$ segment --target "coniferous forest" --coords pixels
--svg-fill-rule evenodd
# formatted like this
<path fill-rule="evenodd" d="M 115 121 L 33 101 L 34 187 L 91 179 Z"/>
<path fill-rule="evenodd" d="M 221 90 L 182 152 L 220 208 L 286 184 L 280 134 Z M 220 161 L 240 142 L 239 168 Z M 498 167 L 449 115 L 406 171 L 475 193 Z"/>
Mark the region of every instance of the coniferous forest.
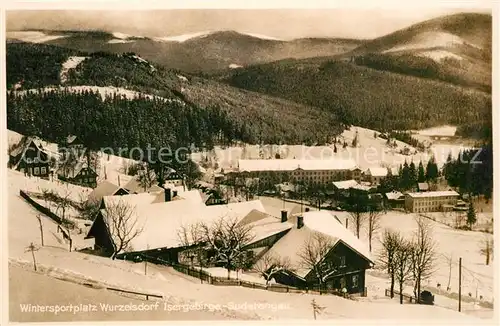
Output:
<path fill-rule="evenodd" d="M 53 142 L 60 142 L 69 134 L 73 134 L 81 138 L 87 147 L 94 149 L 109 147 L 114 149 L 138 147 L 144 149 L 149 145 L 156 148 L 169 146 L 173 148 L 190 145 L 211 147 L 215 144 L 227 144 L 237 140 L 247 141 L 250 130 L 245 130 L 245 125 L 230 121 L 225 113 L 216 107 L 201 109 L 195 106 L 191 106 L 179 101 L 171 101 L 167 102 L 163 99 L 140 97 L 129 99 L 116 95 L 106 97 L 102 100 L 101 95 L 91 91 L 78 92 L 62 90 L 46 92 L 28 92 L 23 95 L 9 93 L 7 97 L 7 112 L 8 128 L 27 135 L 36 135 Z"/>

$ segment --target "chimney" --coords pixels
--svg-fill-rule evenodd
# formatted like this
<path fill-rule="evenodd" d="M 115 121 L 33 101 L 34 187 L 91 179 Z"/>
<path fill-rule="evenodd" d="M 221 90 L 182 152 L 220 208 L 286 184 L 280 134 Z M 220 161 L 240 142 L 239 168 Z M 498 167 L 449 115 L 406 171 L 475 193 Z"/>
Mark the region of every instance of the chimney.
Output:
<path fill-rule="evenodd" d="M 164 190 L 165 202 L 168 202 L 172 200 L 172 198 L 171 189 L 165 187 Z"/>
<path fill-rule="evenodd" d="M 303 227 L 304 225 L 303 220 L 303 216 L 298 216 L 297 219 L 297 229 L 299 229 Z"/>
<path fill-rule="evenodd" d="M 287 212 L 286 210 L 282 210 L 281 213 L 281 220 L 282 224 L 283 222 L 287 222 Z"/>

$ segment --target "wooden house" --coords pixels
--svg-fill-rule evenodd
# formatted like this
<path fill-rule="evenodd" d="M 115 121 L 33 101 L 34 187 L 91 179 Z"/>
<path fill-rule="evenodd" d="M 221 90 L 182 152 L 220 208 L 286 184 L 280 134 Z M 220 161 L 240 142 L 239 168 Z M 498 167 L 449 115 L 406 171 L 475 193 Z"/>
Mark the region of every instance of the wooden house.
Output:
<path fill-rule="evenodd" d="M 50 168 L 50 162 L 51 158 L 48 153 L 43 147 L 42 142 L 37 142 L 35 138 L 29 137 L 23 137 L 23 138 L 16 148 L 13 149 L 9 155 L 9 167 L 30 176 L 34 176 L 46 179 L 48 179 L 51 173 Z"/>
<path fill-rule="evenodd" d="M 85 162 L 82 161 L 71 164 L 66 164 L 58 169 L 58 178 L 63 181 L 86 187 L 95 188 L 97 185 L 97 178 L 98 176 L 94 169 Z"/>
<path fill-rule="evenodd" d="M 324 289 L 341 291 L 344 287 L 349 294 L 365 294 L 365 271 L 374 265 L 367 246 L 356 237 L 352 232 L 345 228 L 331 212 L 325 211 L 310 211 L 290 218 L 293 227 L 282 237 L 264 254 L 262 260 L 267 255 L 288 259 L 292 268 L 279 273 L 273 278 L 277 283 L 302 288 L 317 288 L 321 283 Z M 314 245 L 315 241 L 325 243 L 329 248 L 320 260 L 319 265 L 312 266 L 305 263 L 299 253 L 309 242 Z M 315 269 L 321 270 L 321 282 L 318 278 Z"/>

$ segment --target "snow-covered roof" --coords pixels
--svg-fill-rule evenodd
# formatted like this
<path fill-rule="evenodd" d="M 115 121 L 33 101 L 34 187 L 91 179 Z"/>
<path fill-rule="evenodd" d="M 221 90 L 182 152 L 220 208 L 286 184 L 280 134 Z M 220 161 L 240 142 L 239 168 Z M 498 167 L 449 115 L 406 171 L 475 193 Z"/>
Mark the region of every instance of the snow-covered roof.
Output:
<path fill-rule="evenodd" d="M 138 194 L 132 194 L 120 196 L 107 196 L 101 197 L 106 207 L 120 203 L 124 203 L 132 207 L 140 205 L 149 204 L 153 203 L 157 196 L 156 194 L 144 193 Z"/>
<path fill-rule="evenodd" d="M 369 261 L 373 263 L 368 247 L 350 231 L 342 225 L 332 212 L 326 211 L 310 211 L 302 214 L 304 226 L 299 229 L 296 227 L 297 217 L 293 216 L 288 220 L 295 226 L 290 231 L 274 244 L 264 256 L 271 255 L 282 258 L 286 258 L 290 259 L 291 264 L 294 269 L 297 276 L 304 278 L 312 269 L 305 265 L 301 263 L 300 252 L 303 245 L 316 234 L 320 234 L 329 238 L 332 243 L 332 248 L 341 242 L 346 245 Z"/>
<path fill-rule="evenodd" d="M 25 154 L 31 143 L 33 143 L 36 148 L 40 151 L 45 153 L 50 157 L 57 158 L 59 157 L 58 148 L 57 144 L 49 143 L 42 140 L 37 137 L 23 137 L 20 141 L 15 149 L 11 151 L 10 156 L 15 157 L 24 157 Z M 13 168 L 16 169 L 18 165 L 21 160 L 19 159 Z"/>
<path fill-rule="evenodd" d="M 221 218 L 234 219 L 241 220 L 253 210 L 264 210 L 260 201 L 252 201 L 232 204 L 207 206 L 202 203 L 196 203 L 186 200 L 179 200 L 154 204 L 140 204 L 135 206 L 133 212 L 136 221 L 135 228 L 142 230 L 139 235 L 132 240 L 129 247 L 126 251 L 131 252 L 142 251 L 150 249 L 179 247 L 183 245 L 179 237 L 179 233 L 183 227 L 188 228 L 196 223 L 201 222 L 208 224 L 214 223 Z M 132 195 L 118 196 L 118 202 L 129 196 L 141 196 L 140 195 Z M 105 210 L 101 210 L 105 219 Z"/>
<path fill-rule="evenodd" d="M 76 177 L 80 173 L 82 169 L 87 168 L 88 168 L 95 173 L 94 169 L 91 167 L 89 167 L 86 158 L 83 158 L 71 165 L 67 166 L 60 166 L 58 170 L 57 171 L 58 175 L 59 175 L 70 178 Z"/>
<path fill-rule="evenodd" d="M 339 181 L 333 182 L 333 184 L 337 189 L 341 189 L 343 190 L 353 188 L 361 185 L 355 180 L 346 180 L 344 181 Z"/>
<path fill-rule="evenodd" d="M 251 232 L 253 237 L 251 242 L 249 245 L 264 239 L 278 233 L 291 229 L 293 226 L 293 224 L 289 222 L 281 222 L 281 218 L 278 218 L 270 215 L 264 212 L 254 209 L 247 214 L 239 223 L 246 226 L 251 228 Z"/>
<path fill-rule="evenodd" d="M 381 167 L 372 167 L 367 170 L 366 174 L 372 176 L 379 177 L 383 177 L 387 176 L 388 172 L 387 168 Z"/>
<path fill-rule="evenodd" d="M 436 197 L 455 196 L 459 196 L 459 194 L 455 191 L 432 191 L 428 192 L 421 192 L 407 193 L 408 196 L 414 198 Z"/>
<path fill-rule="evenodd" d="M 354 160 L 350 159 L 334 159 L 320 160 L 312 159 L 308 160 L 304 159 L 303 160 L 291 159 L 271 159 L 267 160 L 263 159 L 256 159 L 244 160 L 240 159 L 238 162 L 238 168 L 239 172 L 276 171 L 293 171 L 298 169 L 315 171 L 316 170 L 351 170 L 357 167 Z"/>
<path fill-rule="evenodd" d="M 385 193 L 387 199 L 391 200 L 395 200 L 399 199 L 404 196 L 401 192 L 396 191 L 392 191 L 392 192 Z"/>
<path fill-rule="evenodd" d="M 418 189 L 423 190 L 428 190 L 429 188 L 429 184 L 426 182 L 422 182 L 424 183 L 418 183 Z"/>
<path fill-rule="evenodd" d="M 121 188 L 116 185 L 108 181 L 103 181 L 97 185 L 89 195 L 88 200 L 99 202 L 101 201 L 104 196 L 112 196 Z M 122 189 L 125 191 L 123 188 Z"/>

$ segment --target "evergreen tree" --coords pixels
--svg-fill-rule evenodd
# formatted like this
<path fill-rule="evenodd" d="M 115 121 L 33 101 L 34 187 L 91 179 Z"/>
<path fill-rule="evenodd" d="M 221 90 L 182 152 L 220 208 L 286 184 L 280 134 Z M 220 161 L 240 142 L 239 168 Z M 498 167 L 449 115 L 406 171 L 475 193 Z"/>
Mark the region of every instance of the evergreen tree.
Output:
<path fill-rule="evenodd" d="M 409 184 L 409 189 L 411 189 L 415 187 L 417 183 L 417 172 L 416 167 L 413 161 L 414 160 L 412 160 L 409 166 L 408 172 Z"/>
<path fill-rule="evenodd" d="M 400 187 L 402 190 L 406 190 L 410 189 L 411 185 L 410 186 L 411 179 L 409 166 L 406 160 L 403 166 L 402 171 L 400 178 Z"/>
<path fill-rule="evenodd" d="M 472 229 L 472 227 L 477 221 L 476 216 L 476 212 L 473 206 L 473 204 L 474 203 L 470 202 L 467 214 L 467 223 L 469 227 L 469 229 Z"/>
<path fill-rule="evenodd" d="M 434 156 L 432 156 L 428 162 L 425 176 L 425 179 L 430 182 L 436 182 L 438 177 L 439 171 L 436 161 Z M 451 161 L 451 152 L 449 157 Z"/>
<path fill-rule="evenodd" d="M 426 176 L 423 164 L 422 165 L 422 161 L 420 161 L 418 168 L 418 182 L 421 183 L 426 181 Z"/>

